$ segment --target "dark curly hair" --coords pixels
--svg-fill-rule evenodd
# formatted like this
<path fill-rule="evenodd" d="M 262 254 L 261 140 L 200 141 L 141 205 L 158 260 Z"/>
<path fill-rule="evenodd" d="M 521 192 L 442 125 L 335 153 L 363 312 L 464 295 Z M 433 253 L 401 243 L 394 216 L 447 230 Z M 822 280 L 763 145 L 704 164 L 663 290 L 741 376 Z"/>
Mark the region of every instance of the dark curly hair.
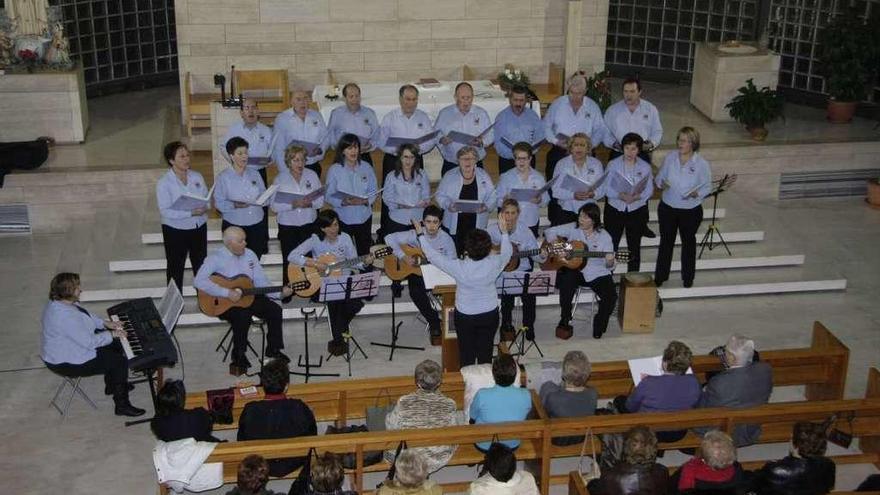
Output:
<path fill-rule="evenodd" d="M 172 166 L 171 161 L 175 158 L 177 151 L 181 148 L 188 149 L 186 145 L 180 141 L 173 141 L 167 144 L 166 144 L 163 150 L 163 156 L 168 166 L 170 167 Z"/>
<path fill-rule="evenodd" d="M 265 364 L 261 373 L 261 379 L 264 390 L 266 394 L 282 394 L 289 383 L 289 367 L 287 362 L 281 359 L 272 359 L 269 363 Z"/>
<path fill-rule="evenodd" d="M 238 136 L 234 136 L 227 141 L 225 148 L 228 154 L 231 155 L 235 152 L 235 150 L 242 147 L 249 148 L 249 143 L 244 139 Z"/>
<path fill-rule="evenodd" d="M 657 439 L 654 433 L 646 426 L 640 425 L 630 429 L 625 433 L 624 442 L 624 461 L 632 465 L 651 464 L 655 462 L 657 453 Z"/>
<path fill-rule="evenodd" d="M 237 485 L 241 493 L 250 494 L 259 494 L 265 487 L 268 482 L 269 476 L 269 467 L 267 462 L 261 455 L 252 454 L 245 457 L 239 465 L 237 473 Z"/>
<path fill-rule="evenodd" d="M 824 426 L 819 424 L 808 422 L 798 422 L 793 426 L 792 439 L 792 444 L 796 448 L 799 455 L 803 457 L 819 457 L 825 454 L 827 446 L 826 432 Z"/>
<path fill-rule="evenodd" d="M 464 249 L 470 259 L 477 261 L 484 259 L 491 253 L 492 243 L 490 235 L 484 230 L 480 229 L 474 229 L 465 235 L 464 245 Z"/>
<path fill-rule="evenodd" d="M 517 364 L 510 354 L 502 353 L 492 361 L 492 371 L 493 377 L 497 385 L 504 387 L 512 385 L 515 380 L 517 372 Z"/>

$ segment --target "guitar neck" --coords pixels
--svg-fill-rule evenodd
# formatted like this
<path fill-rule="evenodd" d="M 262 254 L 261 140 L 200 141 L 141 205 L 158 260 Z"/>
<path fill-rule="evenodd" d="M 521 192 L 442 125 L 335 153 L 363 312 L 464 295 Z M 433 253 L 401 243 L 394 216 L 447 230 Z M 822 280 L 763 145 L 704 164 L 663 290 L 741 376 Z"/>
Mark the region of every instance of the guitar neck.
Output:
<path fill-rule="evenodd" d="M 241 289 L 243 295 L 263 295 L 276 292 L 280 292 L 284 287 L 282 284 L 278 286 L 257 287 L 246 289 Z"/>
<path fill-rule="evenodd" d="M 341 269 L 350 267 L 364 262 L 371 254 L 366 254 L 368 255 L 363 255 L 358 257 L 345 260 L 335 263 L 332 266 L 333 269 Z"/>
<path fill-rule="evenodd" d="M 570 255 L 571 258 L 602 258 L 609 254 L 614 255 L 617 253 L 613 252 L 589 251 L 577 250 L 571 252 Z"/>
<path fill-rule="evenodd" d="M 534 249 L 522 251 L 517 252 L 513 257 L 513 258 L 517 258 L 530 257 L 538 255 L 541 253 L 541 248 L 536 248 L 538 249 Z"/>

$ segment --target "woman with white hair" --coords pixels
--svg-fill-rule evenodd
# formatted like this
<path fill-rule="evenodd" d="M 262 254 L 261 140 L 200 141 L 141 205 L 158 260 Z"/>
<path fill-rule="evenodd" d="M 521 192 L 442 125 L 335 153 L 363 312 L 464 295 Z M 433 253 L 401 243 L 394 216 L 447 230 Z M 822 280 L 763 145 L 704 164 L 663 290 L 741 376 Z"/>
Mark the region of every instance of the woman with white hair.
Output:
<path fill-rule="evenodd" d="M 709 491 L 734 495 L 739 495 L 747 492 L 749 484 L 749 473 L 744 471 L 737 461 L 737 453 L 731 437 L 722 431 L 710 431 L 703 438 L 698 452 L 692 459 L 680 467 L 670 480 L 669 489 L 669 494 L 689 493 Z"/>
<path fill-rule="evenodd" d="M 591 364 L 587 356 L 582 351 L 569 351 L 564 358 L 562 366 L 562 383 L 545 382 L 540 389 L 540 395 L 541 401 L 550 418 L 561 417 L 569 417 L 594 416 L 599 393 L 593 388 L 586 385 L 591 372 Z M 571 445 L 583 442 L 583 436 L 559 437 L 551 439 L 554 445 Z"/>
<path fill-rule="evenodd" d="M 442 367 L 434 360 L 424 360 L 415 367 L 416 390 L 399 398 L 396 405 L 386 416 L 385 422 L 387 430 L 426 428 L 439 428 L 457 425 L 458 421 L 457 407 L 454 400 L 444 395 L 440 390 L 442 379 Z M 445 466 L 453 455 L 457 445 L 439 445 L 410 449 L 423 455 L 429 473 L 434 472 Z M 390 462 L 394 460 L 394 451 L 387 451 L 385 457 Z"/>
<path fill-rule="evenodd" d="M 378 495 L 440 495 L 444 492 L 441 487 L 433 481 L 426 479 L 429 473 L 426 461 L 422 455 L 414 449 L 405 449 L 400 452 L 395 463 L 395 474 L 393 479 L 382 486 L 378 491 Z"/>

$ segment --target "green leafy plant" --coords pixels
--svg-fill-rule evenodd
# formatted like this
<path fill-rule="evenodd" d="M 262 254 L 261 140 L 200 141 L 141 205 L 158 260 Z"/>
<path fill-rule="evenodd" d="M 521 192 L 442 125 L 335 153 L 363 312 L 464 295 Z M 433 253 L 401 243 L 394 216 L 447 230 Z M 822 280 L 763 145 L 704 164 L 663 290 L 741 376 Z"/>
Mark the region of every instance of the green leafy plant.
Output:
<path fill-rule="evenodd" d="M 850 9 L 834 17 L 824 28 L 818 38 L 818 59 L 821 72 L 826 81 L 826 90 L 833 99 L 846 102 L 861 101 L 866 97 L 868 84 L 876 74 L 880 49 L 877 45 L 876 18 L 867 23 L 856 9 Z"/>
<path fill-rule="evenodd" d="M 592 75 L 588 75 L 585 71 L 582 70 L 577 73 L 586 78 L 587 87 L 586 96 L 590 98 L 597 103 L 603 113 L 612 105 L 612 97 L 609 80 L 610 76 L 610 72 L 606 70 L 596 73 Z"/>
<path fill-rule="evenodd" d="M 763 128 L 765 124 L 783 117 L 783 101 L 780 94 L 766 86 L 758 89 L 750 77 L 745 86 L 739 88 L 738 93 L 725 107 L 733 119 L 749 128 Z"/>

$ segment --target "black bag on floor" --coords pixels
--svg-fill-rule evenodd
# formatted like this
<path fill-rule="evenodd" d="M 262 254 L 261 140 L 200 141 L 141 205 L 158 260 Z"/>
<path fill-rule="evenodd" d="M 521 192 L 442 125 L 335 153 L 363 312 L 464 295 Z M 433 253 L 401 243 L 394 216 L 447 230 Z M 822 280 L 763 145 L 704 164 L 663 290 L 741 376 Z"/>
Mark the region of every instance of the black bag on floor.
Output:
<path fill-rule="evenodd" d="M 334 434 L 365 432 L 370 431 L 366 425 L 350 425 L 345 427 L 339 428 L 330 424 L 324 433 L 328 435 Z M 376 464 L 382 461 L 383 457 L 383 451 L 374 451 L 364 452 L 363 465 L 368 466 Z M 355 469 L 356 465 L 356 454 L 352 453 L 347 453 L 341 456 L 343 466 L 347 469 Z"/>

